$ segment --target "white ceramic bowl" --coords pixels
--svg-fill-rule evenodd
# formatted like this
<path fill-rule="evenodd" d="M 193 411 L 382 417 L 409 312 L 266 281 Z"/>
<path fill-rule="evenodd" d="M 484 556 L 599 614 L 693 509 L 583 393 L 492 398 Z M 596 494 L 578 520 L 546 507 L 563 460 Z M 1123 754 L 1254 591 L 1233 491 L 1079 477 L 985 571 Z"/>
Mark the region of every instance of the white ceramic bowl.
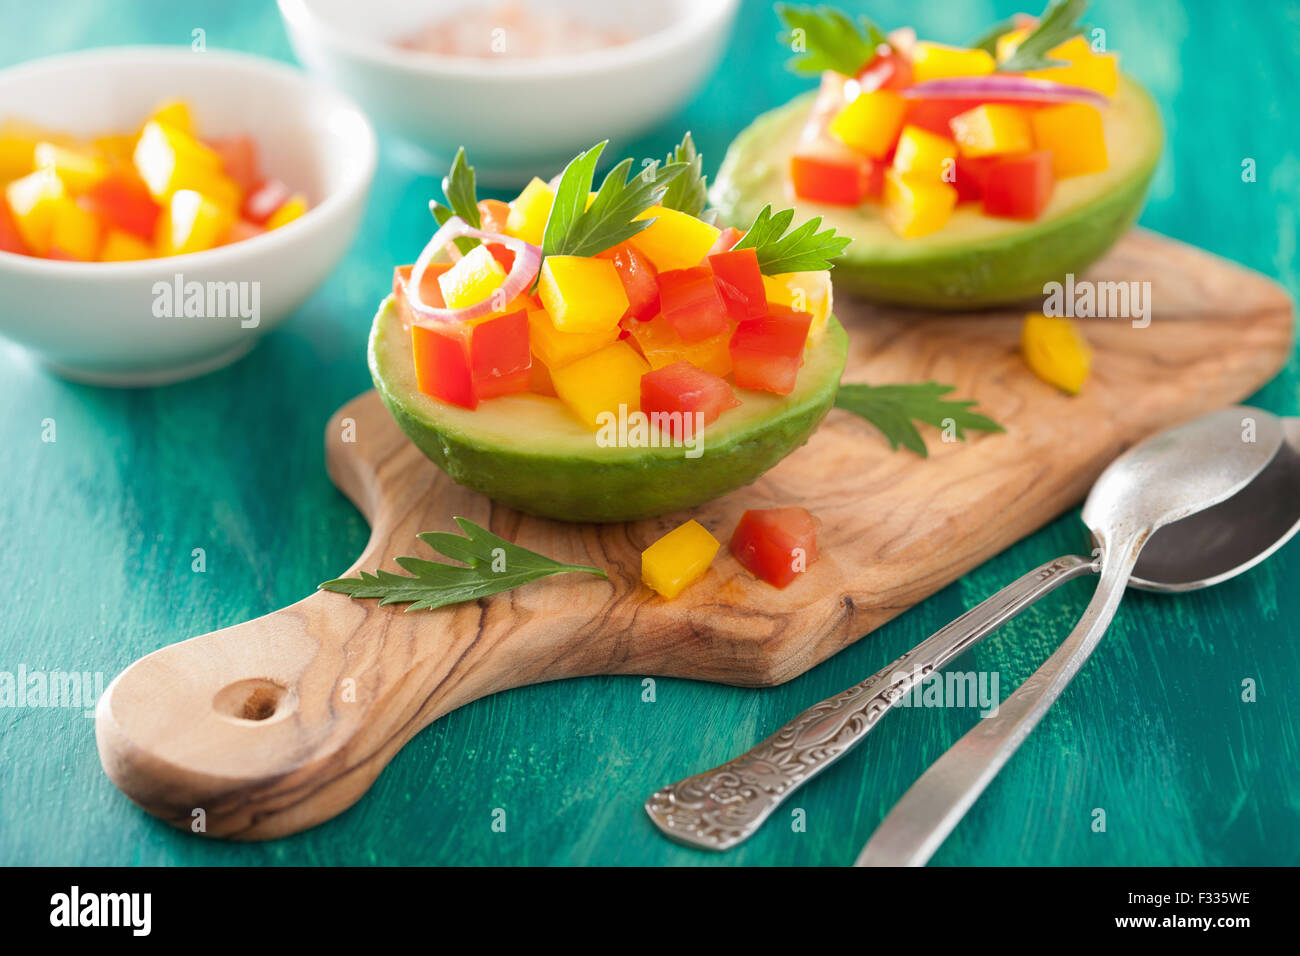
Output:
<path fill-rule="evenodd" d="M 307 298 L 343 255 L 357 230 L 376 163 L 375 135 L 362 112 L 341 94 L 289 67 L 249 55 L 171 47 L 120 47 L 61 55 L 0 71 L 0 118 L 15 116 L 58 130 L 87 135 L 134 130 L 161 101 L 179 96 L 192 104 L 201 135 L 222 136 L 246 132 L 256 141 L 263 171 L 306 193 L 312 207 L 303 217 L 269 233 L 206 252 L 122 264 L 54 261 L 0 252 L 0 331 L 66 378 L 111 385 L 152 385 L 189 378 L 236 360 Z M 183 306 L 169 305 L 161 283 L 175 285 L 178 274 L 189 293 L 203 288 L 203 315 L 185 315 Z M 243 310 L 227 302 L 232 288 L 243 294 Z"/>
<path fill-rule="evenodd" d="M 647 129 L 674 112 L 710 73 L 722 52 L 738 0 L 659 0 L 645 4 L 604 0 L 527 0 L 530 13 L 550 13 L 632 33 L 635 39 L 622 45 L 557 57 L 524 59 L 441 56 L 401 49 L 394 42 L 469 5 L 463 0 L 366 0 L 279 0 L 279 6 L 298 59 L 356 99 L 383 132 L 393 135 L 416 164 L 442 172 L 463 144 L 481 182 L 496 186 L 521 185 L 534 175 L 549 176 L 580 150 L 604 139 L 622 140 Z M 480 10 L 491 10 L 497 0 L 476 0 Z"/>

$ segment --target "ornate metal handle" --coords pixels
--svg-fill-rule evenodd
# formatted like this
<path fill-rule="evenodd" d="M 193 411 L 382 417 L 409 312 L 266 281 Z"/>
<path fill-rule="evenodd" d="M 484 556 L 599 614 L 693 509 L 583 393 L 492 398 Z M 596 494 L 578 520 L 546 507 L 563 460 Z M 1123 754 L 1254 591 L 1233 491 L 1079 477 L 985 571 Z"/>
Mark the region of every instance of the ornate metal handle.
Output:
<path fill-rule="evenodd" d="M 644 806 L 654 824 L 670 838 L 698 847 L 723 851 L 747 839 L 793 791 L 859 744 L 881 717 L 923 679 L 1065 581 L 1094 570 L 1091 558 L 1068 555 L 1038 567 L 982 602 L 862 682 L 809 708 L 750 750 L 727 763 L 656 791 Z"/>

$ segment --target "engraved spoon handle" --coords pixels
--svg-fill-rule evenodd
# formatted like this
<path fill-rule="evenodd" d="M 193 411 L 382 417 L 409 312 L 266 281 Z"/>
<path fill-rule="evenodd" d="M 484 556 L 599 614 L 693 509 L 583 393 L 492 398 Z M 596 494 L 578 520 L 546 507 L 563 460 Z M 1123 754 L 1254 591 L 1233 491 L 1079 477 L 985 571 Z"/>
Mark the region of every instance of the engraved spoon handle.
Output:
<path fill-rule="evenodd" d="M 1094 570 L 1092 558 L 1066 556 L 1042 565 L 996 593 L 864 681 L 805 710 L 752 749 L 722 765 L 657 790 L 644 805 L 652 821 L 667 836 L 690 845 L 713 850 L 725 850 L 750 837 L 789 794 L 859 744 L 882 716 L 922 679 L 983 638 L 1060 584 Z"/>

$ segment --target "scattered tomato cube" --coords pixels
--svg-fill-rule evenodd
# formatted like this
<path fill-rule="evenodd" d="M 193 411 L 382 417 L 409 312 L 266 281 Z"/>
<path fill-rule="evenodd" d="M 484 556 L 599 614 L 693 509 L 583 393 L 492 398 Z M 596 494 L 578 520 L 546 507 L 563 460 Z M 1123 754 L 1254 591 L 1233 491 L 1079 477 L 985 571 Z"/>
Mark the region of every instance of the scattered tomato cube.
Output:
<path fill-rule="evenodd" d="M 1109 166 L 1101 114 L 1095 107 L 1079 103 L 1071 103 L 1036 110 L 1029 116 L 1036 149 L 1051 151 L 1053 162 L 1053 173 L 1056 179 L 1103 171 Z"/>
<path fill-rule="evenodd" d="M 949 126 L 963 156 L 973 158 L 994 155 L 1006 155 L 1029 152 L 1033 147 L 1033 139 L 1026 109 L 1020 107 L 992 103 L 980 105 L 953 118 Z"/>
<path fill-rule="evenodd" d="M 558 397 L 587 427 L 595 431 L 608 423 L 607 415 L 618 420 L 621 405 L 627 414 L 639 410 L 641 377 L 649 370 L 648 364 L 635 349 L 624 341 L 617 342 L 576 360 L 561 368 L 550 368 L 552 382 Z"/>
<path fill-rule="evenodd" d="M 642 552 L 642 582 L 666 599 L 672 600 L 688 585 L 704 575 L 720 548 L 720 542 L 695 520 L 689 520 L 659 539 Z"/>
<path fill-rule="evenodd" d="M 986 215 L 1008 218 L 1031 220 L 1038 218 L 1051 198 L 1054 185 L 1052 154 L 1046 150 L 1017 157 L 1004 159 L 989 168 L 983 199 L 983 210 Z"/>
<path fill-rule="evenodd" d="M 879 160 L 887 156 L 897 140 L 908 105 L 900 94 L 891 90 L 878 90 L 870 93 L 861 93 L 836 114 L 829 124 L 829 132 L 840 141 L 873 159 Z"/>
<path fill-rule="evenodd" d="M 905 238 L 911 238 L 935 232 L 946 224 L 957 202 L 957 190 L 950 184 L 903 176 L 891 168 L 885 175 L 883 218 L 898 235 Z"/>
<path fill-rule="evenodd" d="M 910 51 L 912 80 L 916 84 L 932 80 L 956 77 L 987 75 L 995 71 L 997 64 L 993 56 L 984 50 L 959 48 L 931 42 L 916 42 Z"/>
<path fill-rule="evenodd" d="M 697 266 L 692 268 L 662 272 L 659 277 L 661 314 L 663 319 L 671 324 L 686 343 L 697 342 L 725 331 L 728 326 L 728 310 L 714 280 L 713 271 L 707 266 Z"/>
<path fill-rule="evenodd" d="M 550 255 L 543 260 L 538 285 L 538 293 L 556 328 L 565 332 L 600 332 L 615 328 L 630 305 L 617 269 L 610 260 L 590 257 Z"/>
<path fill-rule="evenodd" d="M 654 219 L 650 225 L 630 239 L 630 243 L 645 255 L 659 272 L 685 269 L 699 265 L 722 234 L 717 227 L 680 211 L 656 205 L 636 216 L 635 220 Z"/>
<path fill-rule="evenodd" d="M 549 185 L 538 178 L 534 177 L 515 200 L 510 203 L 510 211 L 506 224 L 506 234 L 537 246 L 542 244 L 546 224 L 548 220 L 554 200 L 554 191 Z"/>
<path fill-rule="evenodd" d="M 640 410 L 650 416 L 651 425 L 657 425 L 677 442 L 699 434 L 695 422 L 702 426 L 715 422 L 724 411 L 741 405 L 731 387 L 723 378 L 700 369 L 686 361 L 679 361 L 645 373 L 641 379 Z M 692 416 L 688 424 L 686 416 Z"/>
<path fill-rule="evenodd" d="M 781 306 L 773 306 L 770 314 L 764 318 L 747 320 L 737 326 L 729 345 L 733 366 L 733 376 L 737 387 L 772 392 L 776 394 L 790 394 L 794 389 L 811 321 L 809 314 L 792 311 Z"/>
<path fill-rule="evenodd" d="M 708 266 L 730 319 L 737 322 L 766 315 L 768 303 L 764 279 L 759 267 L 756 249 L 750 247 L 712 254 L 708 258 Z"/>
<path fill-rule="evenodd" d="M 1050 317 L 1040 313 L 1030 313 L 1025 316 L 1021 337 L 1021 350 L 1027 364 L 1040 379 L 1070 394 L 1078 394 L 1089 374 L 1091 362 L 1091 351 L 1086 341 L 1076 326 L 1065 317 Z"/>
<path fill-rule="evenodd" d="M 729 550 L 744 567 L 757 577 L 782 590 L 818 558 L 816 520 L 805 508 L 788 507 L 745 511 L 729 543 Z"/>

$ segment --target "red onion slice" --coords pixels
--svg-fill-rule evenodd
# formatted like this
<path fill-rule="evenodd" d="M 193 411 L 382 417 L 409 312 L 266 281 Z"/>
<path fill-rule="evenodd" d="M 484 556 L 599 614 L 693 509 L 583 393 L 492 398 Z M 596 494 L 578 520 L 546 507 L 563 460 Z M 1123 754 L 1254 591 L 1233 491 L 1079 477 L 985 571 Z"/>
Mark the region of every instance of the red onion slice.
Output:
<path fill-rule="evenodd" d="M 1092 89 L 1045 80 L 1009 74 L 993 74 L 983 76 L 940 79 L 923 82 L 902 91 L 902 97 L 910 99 L 930 99 L 935 98 L 985 100 L 1016 100 L 1030 102 L 1078 102 L 1105 108 L 1110 98 Z"/>
<path fill-rule="evenodd" d="M 542 256 L 541 249 L 520 239 L 473 228 L 460 217 L 453 216 L 437 231 L 416 260 L 409 278 L 404 283 L 404 290 L 413 314 L 428 321 L 447 323 L 467 321 L 496 311 L 493 307 L 499 296 L 504 295 L 504 302 L 509 303 L 529 288 L 540 267 Z M 454 309 L 430 306 L 422 301 L 419 292 L 424 274 L 439 252 L 455 240 L 462 237 L 471 237 L 486 242 L 498 243 L 515 252 L 514 263 L 504 282 L 486 299 L 465 308 Z"/>

